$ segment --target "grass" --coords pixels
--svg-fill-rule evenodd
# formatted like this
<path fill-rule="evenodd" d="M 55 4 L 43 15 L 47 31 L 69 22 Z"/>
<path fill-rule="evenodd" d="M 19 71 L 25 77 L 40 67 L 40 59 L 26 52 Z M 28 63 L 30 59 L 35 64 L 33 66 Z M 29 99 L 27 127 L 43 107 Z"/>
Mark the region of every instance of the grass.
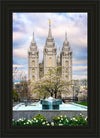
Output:
<path fill-rule="evenodd" d="M 88 106 L 87 102 L 76 102 L 76 103 L 81 105 Z"/>

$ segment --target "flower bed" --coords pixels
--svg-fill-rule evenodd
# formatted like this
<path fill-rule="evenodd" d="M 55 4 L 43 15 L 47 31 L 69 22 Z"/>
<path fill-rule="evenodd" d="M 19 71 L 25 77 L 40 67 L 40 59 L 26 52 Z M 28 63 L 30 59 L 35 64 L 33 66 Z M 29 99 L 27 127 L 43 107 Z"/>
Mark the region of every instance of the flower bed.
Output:
<path fill-rule="evenodd" d="M 87 117 L 84 118 L 84 117 L 81 113 L 80 116 L 73 116 L 73 118 L 66 117 L 66 115 L 61 115 L 54 117 L 53 116 L 52 122 L 48 122 L 47 120 L 43 115 L 39 114 L 37 115 L 32 117 L 32 119 L 28 119 L 28 120 L 24 118 L 21 118 L 17 120 L 12 119 L 14 120 L 12 121 L 14 126 L 18 125 L 19 126 L 24 126 L 22 125 L 29 126 L 79 126 L 79 125 L 81 126 L 86 125 L 88 124 Z"/>

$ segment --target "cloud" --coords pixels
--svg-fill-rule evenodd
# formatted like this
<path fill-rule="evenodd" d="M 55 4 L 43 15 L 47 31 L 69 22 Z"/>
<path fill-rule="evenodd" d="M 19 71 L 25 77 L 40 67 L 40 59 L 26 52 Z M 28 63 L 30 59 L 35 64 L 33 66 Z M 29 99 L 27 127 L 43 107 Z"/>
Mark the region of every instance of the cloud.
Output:
<path fill-rule="evenodd" d="M 13 16 L 13 58 L 17 58 L 15 59 L 20 61 L 22 66 L 24 64 L 23 60 L 22 60 L 19 59 L 23 59 L 27 60 L 28 57 L 27 52 L 28 54 L 28 49 L 30 45 L 33 35 L 32 36 L 33 32 L 34 32 L 36 43 L 38 47 L 39 51 L 39 62 L 41 62 L 43 58 L 43 47 L 44 49 L 46 39 L 48 35 L 49 24 L 48 19 L 51 19 L 51 23 L 52 35 L 54 38 L 56 47 L 61 49 L 62 48 L 65 37 L 65 32 L 67 32 L 67 37 L 73 52 L 73 71 L 80 72 L 78 73 L 85 71 L 83 70 L 87 70 L 87 66 L 82 66 L 82 64 L 87 64 L 87 53 L 86 55 L 87 49 L 87 13 L 14 13 Z M 79 64 L 79 66 L 74 66 L 77 64 Z M 79 77 L 78 75 L 75 77 Z"/>
<path fill-rule="evenodd" d="M 82 60 L 78 59 L 80 60 L 74 59 L 73 59 L 72 63 L 75 64 L 87 64 L 87 60 Z"/>
<path fill-rule="evenodd" d="M 28 71 L 25 69 L 21 69 L 17 71 L 18 72 L 13 71 L 13 80 L 22 80 L 25 76 L 27 80 L 28 78 Z"/>
<path fill-rule="evenodd" d="M 77 80 L 78 78 L 78 80 L 87 79 L 87 75 L 73 75 L 72 78 L 73 79 Z"/>
<path fill-rule="evenodd" d="M 41 42 L 41 38 L 44 39 L 46 39 L 48 34 L 48 27 L 49 29 L 48 23 L 48 19 L 51 19 L 52 34 L 54 38 L 55 38 L 57 42 L 54 42 L 58 44 L 61 43 L 63 44 L 65 36 L 65 32 L 67 32 L 68 40 L 73 48 L 75 47 L 73 46 L 80 46 L 78 47 L 85 46 L 86 48 L 87 44 L 87 27 L 84 22 L 84 18 L 86 21 L 86 13 L 64 13 L 60 14 L 56 13 L 19 13 L 14 13 L 13 17 L 15 18 L 17 15 L 18 14 L 18 21 L 13 24 L 13 28 L 17 28 L 17 30 L 13 32 L 13 42 L 17 42 L 23 40 L 23 42 L 32 37 L 32 33 L 34 32 L 36 39 L 38 39 L 37 45 Z M 63 45 L 59 46 L 62 47 L 62 46 Z"/>
<path fill-rule="evenodd" d="M 72 70 L 75 71 L 80 71 L 87 70 L 87 66 L 72 66 Z"/>
<path fill-rule="evenodd" d="M 28 50 L 31 42 L 31 38 L 28 39 L 23 42 L 25 43 L 21 43 L 17 45 L 19 46 L 15 46 L 15 48 L 13 48 L 13 58 L 17 58 L 28 59 Z M 14 43 L 13 46 L 14 47 Z"/>
<path fill-rule="evenodd" d="M 21 40 L 25 37 L 25 34 L 21 32 L 13 32 L 13 42 L 15 42 Z"/>
<path fill-rule="evenodd" d="M 14 21 L 17 21 L 18 20 L 17 13 L 13 13 L 13 17 Z"/>
<path fill-rule="evenodd" d="M 25 66 L 23 65 L 16 65 L 18 64 L 15 65 L 14 63 L 13 68 L 21 68 Z"/>
<path fill-rule="evenodd" d="M 79 66 L 72 66 L 72 75 L 73 73 L 72 78 L 75 79 L 80 79 L 78 80 L 83 79 L 87 79 L 87 66 L 83 66 L 77 65 Z"/>
<path fill-rule="evenodd" d="M 18 48 L 20 49 L 14 49 L 13 52 L 13 56 L 19 58 L 28 58 L 27 54 L 27 50 L 22 48 Z"/>
<path fill-rule="evenodd" d="M 85 25 L 83 21 L 84 18 L 86 18 L 86 14 L 82 14 L 76 13 L 77 14 L 70 13 L 69 12 L 67 16 L 64 16 L 64 13 L 59 15 L 60 14 L 54 13 L 22 13 L 19 14 L 18 23 L 20 23 L 21 28 L 20 26 L 19 31 L 24 25 L 24 30 L 25 34 L 30 34 L 34 31 L 36 35 L 36 36 L 44 38 L 42 37 L 45 37 L 46 39 L 48 32 L 48 21 L 49 17 L 51 19 L 52 31 L 53 36 L 61 41 L 64 39 L 65 32 L 67 31 L 68 33 L 68 37 L 70 42 L 75 45 L 79 45 L 87 46 L 87 39 L 86 35 L 87 31 L 87 27 Z M 17 36 L 17 34 L 13 34 L 16 36 L 19 38 L 20 38 L 19 35 L 21 36 L 21 34 L 20 34 Z M 19 24 L 14 24 L 14 28 L 15 27 Z M 82 16 L 80 19 L 80 15 Z M 73 16 L 73 21 L 72 19 Z M 15 37 L 14 38 L 15 40 Z"/>

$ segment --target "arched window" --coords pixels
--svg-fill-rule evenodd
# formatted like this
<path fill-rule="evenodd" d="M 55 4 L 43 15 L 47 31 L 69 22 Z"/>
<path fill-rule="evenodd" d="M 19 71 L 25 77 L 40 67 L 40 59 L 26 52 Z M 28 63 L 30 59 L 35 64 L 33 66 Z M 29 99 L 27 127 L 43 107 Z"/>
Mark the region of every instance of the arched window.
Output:
<path fill-rule="evenodd" d="M 32 77 L 32 80 L 35 80 L 34 74 Z"/>
<path fill-rule="evenodd" d="M 66 67 L 70 66 L 69 65 L 69 62 L 67 60 L 66 62 Z"/>
<path fill-rule="evenodd" d="M 33 68 L 35 65 L 35 61 L 33 59 L 32 64 Z"/>
<path fill-rule="evenodd" d="M 68 67 L 66 70 L 66 73 L 68 73 Z"/>
<path fill-rule="evenodd" d="M 67 82 L 69 79 L 67 74 L 66 77 Z"/>
<path fill-rule="evenodd" d="M 35 71 L 35 70 L 33 67 L 32 72 L 33 75 Z"/>
<path fill-rule="evenodd" d="M 53 66 L 52 65 L 52 58 L 50 56 L 49 61 L 49 67 Z"/>

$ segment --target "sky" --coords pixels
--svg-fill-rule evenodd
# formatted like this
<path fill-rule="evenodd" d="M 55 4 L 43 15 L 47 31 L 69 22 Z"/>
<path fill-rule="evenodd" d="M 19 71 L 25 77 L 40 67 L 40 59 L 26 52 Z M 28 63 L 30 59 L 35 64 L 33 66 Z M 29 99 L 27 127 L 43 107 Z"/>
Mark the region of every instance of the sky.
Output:
<path fill-rule="evenodd" d="M 65 32 L 67 32 L 67 37 L 73 54 L 72 57 L 72 79 L 87 79 L 87 31 L 87 20 L 88 16 L 87 13 L 82 13 L 84 12 L 78 13 L 30 13 L 25 13 L 21 12 L 23 13 L 13 13 L 13 81 L 18 80 L 16 81 L 21 80 L 24 75 L 28 76 L 28 49 L 31 43 L 33 37 L 33 33 L 34 31 L 34 36 L 39 52 L 39 62 L 42 62 L 43 58 L 43 50 L 48 35 L 49 25 L 49 18 L 51 21 L 51 25 L 52 35 L 54 39 L 57 50 L 57 52 L 62 49 L 63 43 L 65 39 Z"/>

